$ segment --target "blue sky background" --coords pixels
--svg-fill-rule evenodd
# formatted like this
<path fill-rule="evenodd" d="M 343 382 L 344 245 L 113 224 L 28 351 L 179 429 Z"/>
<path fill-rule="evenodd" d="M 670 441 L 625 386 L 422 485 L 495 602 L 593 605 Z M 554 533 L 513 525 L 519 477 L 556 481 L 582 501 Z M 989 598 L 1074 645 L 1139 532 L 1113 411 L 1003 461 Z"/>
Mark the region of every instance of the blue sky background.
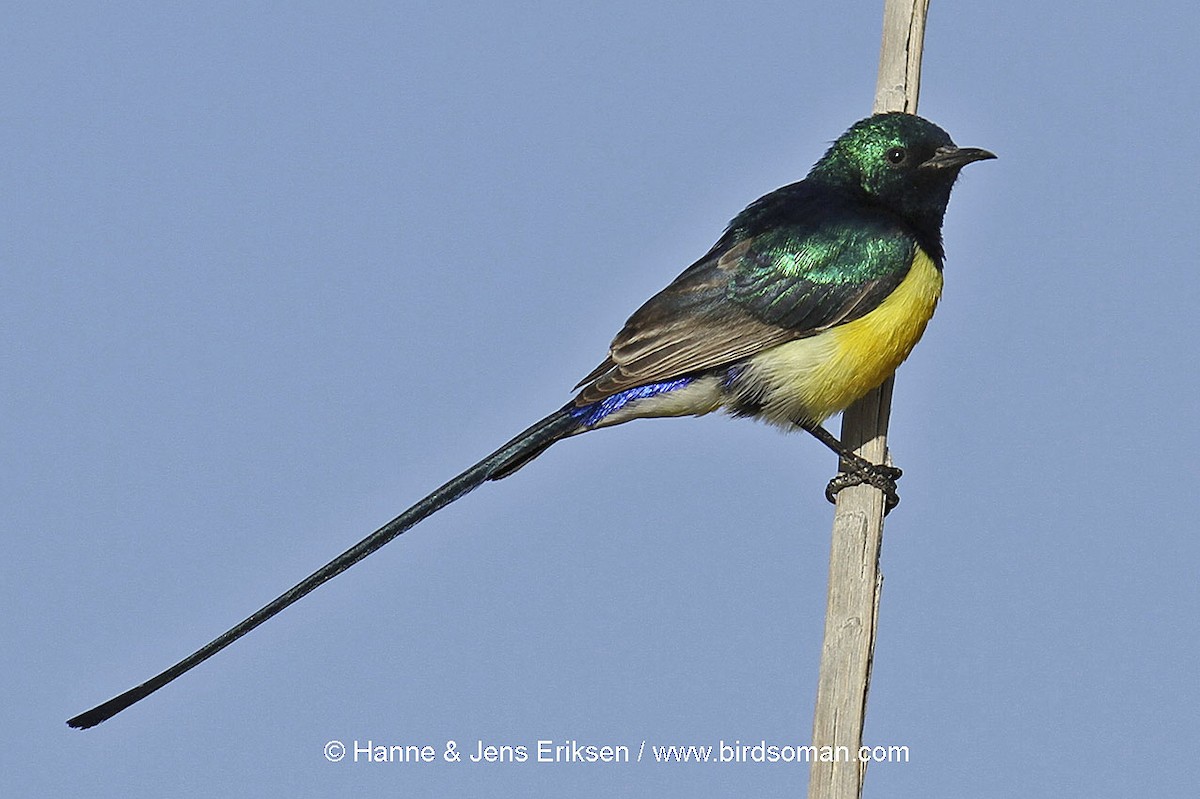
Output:
<path fill-rule="evenodd" d="M 6 796 L 802 796 L 808 768 L 791 765 L 374 764 L 325 761 L 325 742 L 534 744 L 539 738 L 620 744 L 808 743 L 823 620 L 831 510 L 821 496 L 835 459 L 809 438 L 719 417 L 636 423 L 563 443 L 511 480 L 481 488 L 152 698 L 90 732 L 68 730 L 65 719 L 145 679 L 217 634 L 568 397 L 630 312 L 710 246 L 731 216 L 759 195 L 802 176 L 831 140 L 871 108 L 882 4 L 597 3 L 40 3 L 9 7 L 0 37 L 0 249 L 0 498 L 3 504 L 0 793 Z M 1200 487 L 1196 302 L 1200 167 L 1196 4 L 1023 4 L 933 4 L 920 109 L 964 144 L 992 148 L 1001 159 L 967 169 L 947 216 L 947 292 L 927 335 L 899 376 L 891 430 L 904 504 L 887 521 L 882 615 L 866 740 L 911 747 L 911 762 L 870 767 L 867 796 L 1193 796 L 1196 786 Z"/>

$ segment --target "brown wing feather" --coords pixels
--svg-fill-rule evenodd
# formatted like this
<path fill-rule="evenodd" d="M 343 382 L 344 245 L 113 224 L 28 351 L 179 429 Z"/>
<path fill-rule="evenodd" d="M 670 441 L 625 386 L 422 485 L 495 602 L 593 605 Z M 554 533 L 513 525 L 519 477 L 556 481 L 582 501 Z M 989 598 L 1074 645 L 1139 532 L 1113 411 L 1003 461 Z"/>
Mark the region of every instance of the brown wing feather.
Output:
<path fill-rule="evenodd" d="M 744 308 L 729 302 L 713 302 L 714 294 L 725 293 L 730 273 L 749 250 L 753 241 L 744 241 L 714 258 L 711 254 L 698 262 L 636 311 L 613 341 L 607 358 L 575 387 L 583 389 L 574 400 L 577 406 L 587 405 L 632 387 L 666 380 L 731 363 L 786 342 L 813 335 L 861 315 L 881 299 L 877 295 L 887 281 L 880 279 L 864 282 L 853 295 L 844 296 L 842 306 L 829 308 L 820 325 L 798 329 L 767 323 Z"/>
<path fill-rule="evenodd" d="M 669 379 L 740 359 L 803 334 L 763 322 L 726 303 L 715 304 L 710 301 L 714 292 L 724 292 L 730 273 L 749 248 L 749 241 L 734 246 L 715 259 L 707 256 L 684 273 L 668 287 L 654 296 L 633 314 L 611 344 L 609 356 L 575 387 L 583 389 L 576 399 L 576 404 L 582 406 L 635 386 Z"/>
<path fill-rule="evenodd" d="M 808 180 L 787 186 L 759 199 L 735 218 L 711 250 L 635 312 L 611 344 L 608 357 L 580 383 L 576 404 L 582 407 L 629 388 L 729 365 L 785 342 L 806 337 L 860 317 L 879 305 L 902 282 L 919 244 L 905 224 L 889 212 L 863 204 L 849 195 L 830 191 Z"/>

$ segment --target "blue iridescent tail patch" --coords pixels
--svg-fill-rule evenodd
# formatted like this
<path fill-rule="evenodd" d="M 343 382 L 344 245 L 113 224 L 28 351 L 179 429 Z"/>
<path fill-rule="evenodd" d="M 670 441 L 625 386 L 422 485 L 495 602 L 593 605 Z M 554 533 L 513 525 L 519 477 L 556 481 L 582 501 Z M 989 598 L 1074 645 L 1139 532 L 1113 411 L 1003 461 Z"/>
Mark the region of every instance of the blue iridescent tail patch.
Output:
<path fill-rule="evenodd" d="M 683 377 L 672 380 L 648 384 L 627 389 L 590 405 L 570 410 L 570 414 L 585 427 L 591 427 L 597 424 L 611 414 L 619 410 L 632 401 L 643 399 L 676 390 L 693 382 L 694 377 Z"/>

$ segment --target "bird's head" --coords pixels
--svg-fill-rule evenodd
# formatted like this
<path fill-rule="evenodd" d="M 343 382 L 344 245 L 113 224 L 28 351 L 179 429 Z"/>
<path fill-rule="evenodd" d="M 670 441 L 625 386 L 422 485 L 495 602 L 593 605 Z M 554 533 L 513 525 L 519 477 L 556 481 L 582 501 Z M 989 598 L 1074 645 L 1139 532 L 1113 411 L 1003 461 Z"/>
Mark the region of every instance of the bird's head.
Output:
<path fill-rule="evenodd" d="M 920 227 L 939 231 L 951 190 L 961 168 L 972 162 L 997 157 L 989 151 L 976 148 L 957 147 L 946 132 L 936 125 L 918 116 L 904 113 L 876 114 L 856 123 L 834 143 L 809 174 L 809 179 L 848 191 L 873 204 L 884 206 Z"/>

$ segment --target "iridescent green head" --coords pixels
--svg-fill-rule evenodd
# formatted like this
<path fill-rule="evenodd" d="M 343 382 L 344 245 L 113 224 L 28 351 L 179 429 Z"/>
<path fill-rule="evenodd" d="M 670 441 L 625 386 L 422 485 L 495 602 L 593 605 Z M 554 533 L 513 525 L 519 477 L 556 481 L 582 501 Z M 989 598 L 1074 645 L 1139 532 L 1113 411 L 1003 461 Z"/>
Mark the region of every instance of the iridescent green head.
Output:
<path fill-rule="evenodd" d="M 887 207 L 921 227 L 932 226 L 939 230 L 951 189 L 962 167 L 972 162 L 997 157 L 984 149 L 957 147 L 946 132 L 936 125 L 918 116 L 904 113 L 877 114 L 856 123 L 836 141 L 809 173 L 809 179 L 850 192 L 867 201 Z"/>

